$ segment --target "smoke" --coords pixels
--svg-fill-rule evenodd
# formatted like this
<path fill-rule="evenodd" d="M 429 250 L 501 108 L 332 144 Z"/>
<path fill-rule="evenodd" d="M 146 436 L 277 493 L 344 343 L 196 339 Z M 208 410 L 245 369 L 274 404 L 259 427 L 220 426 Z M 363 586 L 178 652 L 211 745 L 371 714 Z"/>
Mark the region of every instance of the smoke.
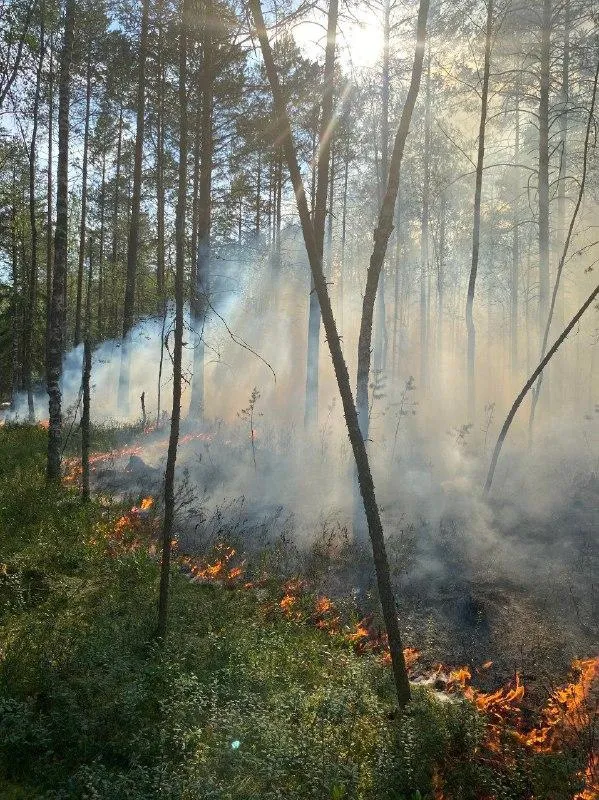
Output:
<path fill-rule="evenodd" d="M 566 345 L 547 375 L 531 447 L 528 443 L 526 406 L 508 436 L 489 500 L 481 494 L 490 454 L 507 409 L 527 375 L 526 350 L 537 353 L 538 332 L 521 330 L 521 358 L 516 371 L 511 371 L 503 317 L 478 319 L 477 420 L 467 419 L 464 380 L 464 326 L 448 296 L 443 320 L 430 316 L 427 385 L 419 383 L 419 318 L 414 303 L 400 293 L 401 315 L 395 342 L 388 343 L 385 370 L 372 375 L 369 453 L 379 501 L 402 596 L 429 610 L 441 607 L 463 625 L 463 597 L 484 597 L 499 615 L 525 597 L 573 634 L 578 643 L 596 636 L 598 544 L 599 416 L 596 412 L 595 325 L 593 314 Z M 248 551 L 277 539 L 306 552 L 319 537 L 351 538 L 355 496 L 352 457 L 326 343 L 321 336 L 318 426 L 309 432 L 303 426 L 309 279 L 298 231 L 290 227 L 285 233 L 281 266 L 260 259 L 258 249 L 219 260 L 210 298 L 213 308 L 203 333 L 205 344 L 206 423 L 198 429 L 188 418 L 193 354 L 198 339 L 186 311 L 182 437 L 177 464 L 180 492 L 190 495 L 184 526 L 190 542 L 237 536 Z M 144 393 L 148 423 L 156 420 L 162 319 L 142 319 L 131 332 L 130 416 L 124 417 L 116 402 L 122 350 L 118 341 L 103 342 L 93 352 L 91 408 L 95 424 L 133 422 L 141 417 L 140 395 Z M 343 321 L 343 344 L 350 371 L 354 375 L 362 285 L 355 270 L 344 275 L 342 299 L 339 279 L 331 281 L 332 304 Z M 64 357 L 63 404 L 73 415 L 80 394 L 82 348 L 75 348 Z M 165 465 L 166 427 L 139 438 L 143 461 L 160 476 Z M 166 350 L 161 385 L 162 409 L 170 410 L 173 365 Z M 46 398 L 40 393 L 35 397 L 38 416 L 45 416 Z M 13 416 L 26 417 L 26 398 L 20 397 Z M 259 392 L 249 421 L 250 396 L 255 386 Z M 120 477 L 124 491 L 133 487 L 125 471 Z M 173 308 L 167 309 L 166 330 L 173 325 Z M 394 313 L 387 291 L 388 318 Z"/>

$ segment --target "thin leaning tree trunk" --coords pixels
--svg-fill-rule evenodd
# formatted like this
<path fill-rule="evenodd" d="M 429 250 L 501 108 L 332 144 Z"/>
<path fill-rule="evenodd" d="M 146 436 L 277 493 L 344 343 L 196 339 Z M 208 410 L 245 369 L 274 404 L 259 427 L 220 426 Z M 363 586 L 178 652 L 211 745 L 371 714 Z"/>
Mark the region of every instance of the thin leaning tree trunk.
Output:
<path fill-rule="evenodd" d="M 64 40 L 61 57 L 59 84 L 58 135 L 56 226 L 54 244 L 54 263 L 52 289 L 52 303 L 47 360 L 47 389 L 49 397 L 49 413 L 47 479 L 52 482 L 60 480 L 60 450 L 62 427 L 61 392 L 60 384 L 62 369 L 63 327 L 64 299 L 66 283 L 68 228 L 68 167 L 70 75 L 74 36 L 75 0 L 68 0 L 66 8 Z"/>
<path fill-rule="evenodd" d="M 522 402 L 553 356 L 582 317 L 586 311 L 592 304 L 599 294 L 599 285 L 594 289 L 546 354 L 534 371 L 515 400 L 508 414 L 500 432 L 492 457 L 484 488 L 484 494 L 488 493 L 491 487 L 499 456 L 504 442 L 512 422 Z"/>
<path fill-rule="evenodd" d="M 410 690 L 389 569 L 382 524 L 365 444 L 360 429 L 356 407 L 352 394 L 349 375 L 336 325 L 313 226 L 311 221 L 304 187 L 300 171 L 289 119 L 263 17 L 260 0 L 249 0 L 249 5 L 257 31 L 267 75 L 271 87 L 276 114 L 282 130 L 282 143 L 294 191 L 308 258 L 321 310 L 323 324 L 341 398 L 349 437 L 353 452 L 371 540 L 380 600 L 388 636 L 395 686 L 400 707 L 406 706 L 410 699 Z M 422 51 L 428 4 L 428 0 L 422 0 L 418 20 L 418 49 Z M 378 273 L 374 282 L 375 290 L 378 280 Z M 389 204 L 384 201 L 383 209 Z M 394 202 L 391 206 L 392 217 Z"/>
<path fill-rule="evenodd" d="M 187 187 L 188 118 L 187 109 L 187 28 L 189 16 L 189 0 L 183 0 L 181 12 L 179 47 L 179 93 L 180 131 L 179 151 L 178 192 L 175 223 L 176 245 L 175 295 L 175 317 L 173 363 L 173 401 L 165 477 L 164 504 L 165 509 L 162 536 L 162 545 L 158 613 L 157 637 L 162 640 L 166 636 L 167 626 L 168 601 L 171 553 L 171 543 L 175 511 L 174 483 L 181 413 L 183 328 L 185 253 L 185 238 Z"/>

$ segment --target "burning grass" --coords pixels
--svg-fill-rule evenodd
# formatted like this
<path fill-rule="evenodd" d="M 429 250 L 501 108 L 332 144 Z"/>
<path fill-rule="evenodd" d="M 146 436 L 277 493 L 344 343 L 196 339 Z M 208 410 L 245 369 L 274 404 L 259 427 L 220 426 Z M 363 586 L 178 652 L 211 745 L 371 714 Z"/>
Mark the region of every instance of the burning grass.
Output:
<path fill-rule="evenodd" d="M 513 747 L 518 744 L 533 753 L 558 755 L 584 744 L 585 736 L 589 738 L 588 757 L 584 771 L 578 771 L 583 785 L 574 800 L 597 800 L 599 789 L 598 767 L 592 737 L 599 720 L 599 657 L 573 661 L 571 681 L 552 692 L 545 706 L 539 713 L 540 724 L 535 727 L 525 726 L 521 708 L 526 688 L 517 673 L 511 683 L 487 693 L 473 686 L 471 669 L 466 666 L 450 669 L 438 664 L 427 671 L 419 665 L 420 652 L 414 648 L 405 648 L 404 655 L 411 678 L 425 685 L 436 685 L 441 694 L 448 698 L 459 696 L 472 703 L 484 720 L 484 733 L 477 756 L 499 774 L 515 762 Z M 264 574 L 258 581 L 246 580 L 247 562 L 231 547 L 221 542 L 208 557 L 200 558 L 181 556 L 179 561 L 195 583 L 216 584 L 232 589 L 254 590 L 269 585 L 272 597 L 262 600 L 261 611 L 267 618 L 277 611 L 290 621 L 309 625 L 349 644 L 357 656 L 373 655 L 384 665 L 391 663 L 387 637 L 376 624 L 372 614 L 350 626 L 342 624 L 342 613 L 329 597 L 312 593 L 307 581 L 297 576 L 278 586 Z M 117 540 L 124 525 L 134 529 L 152 506 L 152 498 L 146 498 L 139 508 L 135 507 L 115 524 L 115 533 Z M 432 777 L 433 795 L 438 800 L 444 799 L 444 769 L 437 768 Z M 492 667 L 492 661 L 487 661 L 478 669 L 482 673 Z"/>
<path fill-rule="evenodd" d="M 170 798 L 248 800 L 339 798 L 346 800 L 496 800 L 596 800 L 598 794 L 595 746 L 599 664 L 596 658 L 575 661 L 568 679 L 548 693 L 546 702 L 536 709 L 527 708 L 527 685 L 520 675 L 487 693 L 477 686 L 477 670 L 429 664 L 414 650 L 405 649 L 414 688 L 412 705 L 401 716 L 394 707 L 386 641 L 373 617 L 352 621 L 350 610 L 297 577 L 281 582 L 255 568 L 238 548 L 222 543 L 201 557 L 178 553 L 173 578 L 170 638 L 162 650 L 152 644 L 158 570 L 155 548 L 161 514 L 149 496 L 118 516 L 98 502 L 82 509 L 73 490 L 47 492 L 43 479 L 43 437 L 39 432 L 29 459 L 17 464 L 11 454 L 0 490 L 0 539 L 3 565 L 0 572 L 0 794 L 10 785 L 27 797 Z M 22 441 L 9 439 L 18 451 Z"/>

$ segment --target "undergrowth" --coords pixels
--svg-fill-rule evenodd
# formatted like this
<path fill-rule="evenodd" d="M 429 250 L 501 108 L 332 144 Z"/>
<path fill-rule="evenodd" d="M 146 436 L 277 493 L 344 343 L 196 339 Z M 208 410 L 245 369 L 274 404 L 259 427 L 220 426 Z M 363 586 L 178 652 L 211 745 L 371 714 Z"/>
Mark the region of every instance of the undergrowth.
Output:
<path fill-rule="evenodd" d="M 357 656 L 350 646 L 310 627 L 263 612 L 261 593 L 191 583 L 174 569 L 168 639 L 161 647 L 153 640 L 159 567 L 146 551 L 109 555 L 102 536 L 114 523 L 114 512 L 94 502 L 83 507 L 74 489 L 48 488 L 44 481 L 46 433 L 38 428 L 10 426 L 0 429 L 0 797 L 16 800 L 78 798 L 117 800 L 164 798 L 192 800 L 313 800 L 416 800 L 444 796 L 458 800 L 484 798 L 571 798 L 580 786 L 581 761 L 575 753 L 541 759 L 514 751 L 508 771 L 498 774 L 481 757 L 485 720 L 464 700 L 442 700 L 426 688 L 415 688 L 413 702 L 403 715 L 396 712 L 389 673 L 374 658 Z"/>

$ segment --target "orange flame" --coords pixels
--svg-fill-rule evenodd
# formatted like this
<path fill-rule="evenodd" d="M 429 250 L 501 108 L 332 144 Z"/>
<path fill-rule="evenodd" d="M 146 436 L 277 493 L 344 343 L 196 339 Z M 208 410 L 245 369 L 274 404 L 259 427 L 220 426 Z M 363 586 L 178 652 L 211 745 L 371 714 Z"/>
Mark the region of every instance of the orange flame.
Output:
<path fill-rule="evenodd" d="M 521 737 L 525 744 L 540 752 L 548 752 L 570 739 L 577 733 L 589 726 L 592 720 L 587 701 L 594 683 L 599 676 L 599 657 L 582 660 L 575 660 L 572 665 L 572 671 L 578 673 L 578 677 L 570 683 L 554 690 L 543 712 L 544 724 Z"/>

